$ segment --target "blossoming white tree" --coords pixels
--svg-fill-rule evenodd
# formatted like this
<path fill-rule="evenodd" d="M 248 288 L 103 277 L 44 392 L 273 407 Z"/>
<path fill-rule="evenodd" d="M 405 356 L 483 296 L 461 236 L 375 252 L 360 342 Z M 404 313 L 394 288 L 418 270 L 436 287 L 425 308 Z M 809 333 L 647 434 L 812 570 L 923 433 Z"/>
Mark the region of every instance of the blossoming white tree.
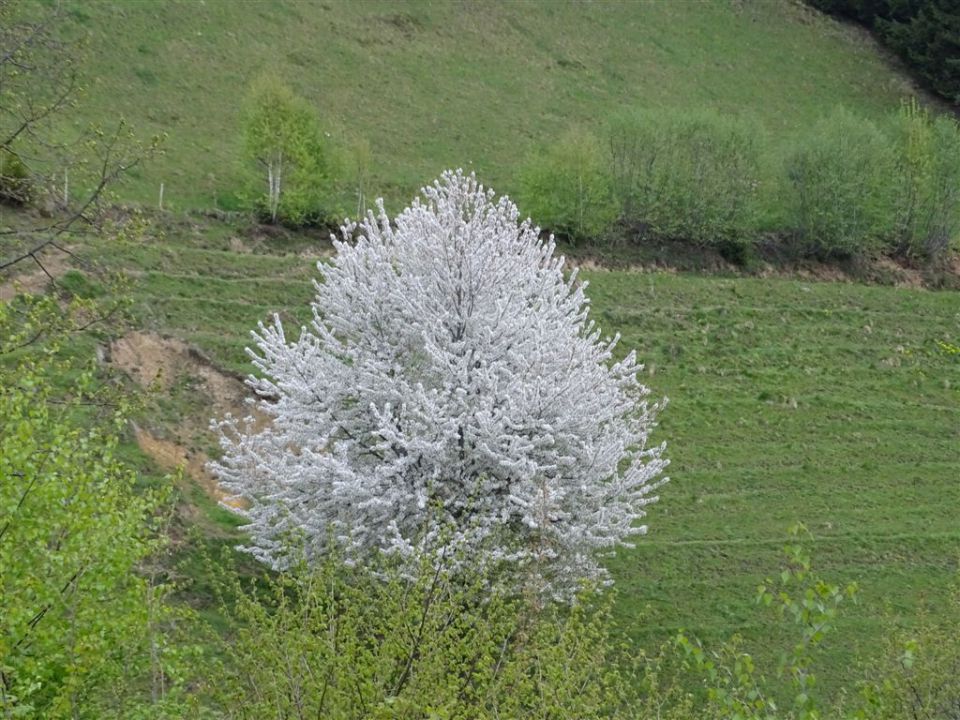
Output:
<path fill-rule="evenodd" d="M 309 555 L 323 553 L 332 540 L 353 560 L 378 550 L 410 557 L 457 547 L 519 571 L 547 595 L 565 597 L 583 579 L 604 579 L 596 554 L 623 544 L 646 529 L 638 524 L 666 465 L 661 446 L 647 446 L 659 404 L 648 404 L 633 352 L 618 362 L 612 357 L 617 338 L 604 340 L 588 317 L 588 301 L 574 271 L 566 279 L 552 239 L 544 243 L 529 221 L 520 223 L 516 206 L 459 172 L 448 172 L 391 223 L 380 204 L 379 216 L 343 228 L 344 239 L 331 263 L 318 265 L 324 277 L 316 286 L 312 323 L 294 340 L 287 337 L 279 319 L 253 333 L 259 352 L 249 351 L 260 374 L 248 380 L 258 396 L 258 408 L 273 420 L 262 431 L 228 418 L 221 426 L 224 457 L 215 467 L 223 487 L 246 501 L 253 555 L 277 565 L 288 533 L 302 535 Z"/>

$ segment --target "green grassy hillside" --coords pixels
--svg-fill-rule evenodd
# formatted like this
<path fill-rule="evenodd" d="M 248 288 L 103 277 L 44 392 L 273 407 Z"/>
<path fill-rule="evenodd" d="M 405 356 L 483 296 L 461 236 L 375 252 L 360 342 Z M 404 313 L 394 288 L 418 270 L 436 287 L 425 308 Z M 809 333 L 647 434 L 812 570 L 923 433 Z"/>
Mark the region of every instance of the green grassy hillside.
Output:
<path fill-rule="evenodd" d="M 280 75 L 314 105 L 332 139 L 341 146 L 360 136 L 372 144 L 376 190 L 400 201 L 446 167 L 461 166 L 478 170 L 482 178 L 501 191 L 513 192 L 518 158 L 572 125 L 596 126 L 621 108 L 708 106 L 757 116 L 775 136 L 800 128 L 839 104 L 874 119 L 889 111 L 907 89 L 904 80 L 887 67 L 872 42 L 856 31 L 788 0 L 588 3 L 297 2 L 293 0 L 129 2 L 68 2 L 66 7 L 74 25 L 90 35 L 87 94 L 79 109 L 84 120 L 108 121 L 123 113 L 141 133 L 168 132 L 166 154 L 129 178 L 122 196 L 154 204 L 160 182 L 165 182 L 167 206 L 182 208 L 222 204 L 243 188 L 238 109 L 250 79 L 266 69 Z"/>
<path fill-rule="evenodd" d="M 648 649 L 681 626 L 706 639 L 744 632 L 764 658 L 781 623 L 752 604 L 757 583 L 777 571 L 787 526 L 804 520 L 816 539 L 811 552 L 828 578 L 862 584 L 862 604 L 849 610 L 827 649 L 828 685 L 851 679 L 855 652 L 876 650 L 881 618 L 888 611 L 907 618 L 923 598 L 938 612 L 958 569 L 960 530 L 956 522 L 960 493 L 960 364 L 939 342 L 956 344 L 960 329 L 956 293 L 784 279 L 708 278 L 679 274 L 596 271 L 587 273 L 595 317 L 605 331 L 623 333 L 622 349 L 636 348 L 647 365 L 647 382 L 656 394 L 670 396 L 657 437 L 668 441 L 672 480 L 649 515 L 651 534 L 611 563 L 620 595 L 619 616 L 626 630 Z M 136 272 L 134 310 L 143 329 L 186 340 L 227 370 L 245 374 L 251 369 L 243 349 L 256 322 L 279 310 L 290 320 L 309 317 L 314 260 L 267 240 L 256 253 L 240 252 L 230 227 L 192 228 L 179 224 L 162 243 L 102 245 L 90 251 L 99 261 Z M 210 449 L 214 439 L 202 430 L 211 412 L 203 378 L 183 378 L 162 397 L 152 424 L 162 434 L 184 423 L 194 447 Z"/>
<path fill-rule="evenodd" d="M 333 141 L 342 147 L 359 137 L 372 145 L 376 190 L 398 205 L 447 166 L 471 168 L 500 192 L 515 192 L 516 168 L 525 153 L 573 125 L 600 126 L 611 112 L 630 107 L 709 107 L 756 116 L 775 139 L 799 130 L 841 103 L 867 118 L 884 118 L 909 89 L 863 35 L 787 0 L 572 3 L 327 2 L 198 0 L 136 2 L 64 0 L 72 24 L 90 35 L 87 90 L 74 121 L 108 122 L 122 113 L 142 133 L 167 132 L 166 153 L 126 177 L 120 198 L 153 204 L 162 181 L 168 209 L 229 206 L 246 182 L 240 148 L 239 107 L 249 79 L 266 70 L 277 73 L 314 104 Z M 610 564 L 620 593 L 618 620 L 640 646 L 650 648 L 681 627 L 708 640 L 741 631 L 769 656 L 781 624 L 752 604 L 757 582 L 776 571 L 786 526 L 804 520 L 814 536 L 814 561 L 832 580 L 861 582 L 862 603 L 847 613 L 826 649 L 831 687 L 854 678 L 853 656 L 876 649 L 884 612 L 908 618 L 922 600 L 938 612 L 960 560 L 960 361 L 941 343 L 960 344 L 960 307 L 955 293 L 778 278 L 699 277 L 685 274 L 595 270 L 587 273 L 596 320 L 647 361 L 648 383 L 656 394 L 671 397 L 657 437 L 668 441 L 672 480 L 650 513 L 651 535 Z M 165 231 L 141 243 L 78 239 L 78 254 L 131 276 L 136 332 L 147 339 L 129 350 L 127 369 L 143 366 L 167 371 L 141 420 L 141 446 L 162 467 L 185 462 L 194 473 L 185 518 L 216 541 L 234 543 L 236 519 L 215 505 L 202 487 L 203 457 L 216 452 L 208 418 L 237 401 L 237 375 L 251 371 L 244 350 L 251 328 L 277 310 L 290 320 L 307 317 L 318 250 L 311 239 L 167 215 Z M 203 569 L 185 542 L 184 568 L 197 603 L 205 601 Z M 131 443 L 128 455 L 156 470 Z"/>

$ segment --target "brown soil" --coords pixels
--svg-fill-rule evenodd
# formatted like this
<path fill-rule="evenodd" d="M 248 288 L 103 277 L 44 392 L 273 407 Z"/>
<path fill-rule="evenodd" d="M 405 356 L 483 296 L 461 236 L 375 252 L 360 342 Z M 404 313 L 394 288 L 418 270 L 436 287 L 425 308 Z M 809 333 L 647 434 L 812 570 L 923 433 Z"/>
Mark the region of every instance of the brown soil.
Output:
<path fill-rule="evenodd" d="M 251 409 L 246 403 L 249 392 L 241 379 L 218 368 L 197 349 L 176 338 L 162 336 L 155 333 L 137 331 L 131 333 L 111 343 L 109 356 L 112 363 L 128 374 L 142 387 L 168 390 L 179 377 L 187 376 L 199 379 L 202 385 L 201 390 L 209 401 L 207 406 L 212 416 L 221 417 L 229 413 L 240 418 L 250 414 Z"/>
<path fill-rule="evenodd" d="M 160 468 L 168 472 L 177 472 L 182 471 L 193 480 L 213 499 L 230 507 L 242 509 L 246 505 L 242 500 L 226 495 L 207 466 L 209 459 L 205 453 L 197 451 L 191 452 L 175 442 L 159 438 L 139 426 L 135 426 L 135 435 L 139 448 L 154 460 Z"/>
<path fill-rule="evenodd" d="M 247 253 L 251 252 L 250 247 L 240 238 L 236 236 L 232 236 L 229 240 L 229 244 L 228 245 L 231 252 L 238 253 Z"/>
<path fill-rule="evenodd" d="M 651 262 L 647 264 L 635 263 L 614 266 L 594 257 L 585 256 L 581 257 L 567 258 L 566 268 L 575 267 L 583 271 L 591 272 L 617 270 L 638 273 L 645 273 L 655 272 L 677 274 L 677 268 L 669 265 L 661 265 L 655 262 Z"/>
<path fill-rule="evenodd" d="M 182 418 L 178 427 L 167 430 L 162 437 L 143 428 L 136 427 L 136 438 L 141 449 L 156 461 L 159 466 L 170 472 L 180 468 L 215 500 L 236 507 L 242 506 L 226 496 L 207 467 L 209 459 L 205 453 L 194 448 L 198 437 L 210 434 L 209 422 L 211 417 L 221 418 L 228 414 L 241 418 L 252 415 L 255 429 L 264 427 L 268 419 L 245 402 L 250 393 L 240 379 L 219 369 L 198 350 L 178 339 L 140 331 L 130 333 L 110 344 L 109 361 L 125 372 L 143 388 L 167 391 L 180 379 L 186 377 L 199 380 L 199 391 L 204 398 L 202 415 Z"/>
<path fill-rule="evenodd" d="M 949 264 L 949 271 L 955 276 L 960 277 L 960 254 L 956 254 L 950 257 Z"/>
<path fill-rule="evenodd" d="M 189 347 L 181 341 L 171 338 L 164 338 L 156 334 L 140 332 L 133 332 L 113 342 L 110 348 L 111 362 L 123 370 L 144 388 L 157 387 L 167 390 L 174 380 L 183 359 L 189 355 Z"/>
<path fill-rule="evenodd" d="M 851 279 L 850 275 L 840 268 L 834 265 L 818 263 L 806 267 L 802 267 L 793 271 L 788 271 L 782 274 L 788 277 L 793 276 L 806 280 L 811 280 L 823 282 L 849 282 Z"/>
<path fill-rule="evenodd" d="M 881 271 L 888 273 L 895 279 L 893 284 L 897 287 L 919 288 L 924 287 L 924 278 L 923 273 L 915 268 L 911 268 L 901 265 L 889 258 L 882 257 L 876 261 L 877 268 Z"/>
<path fill-rule="evenodd" d="M 658 244 L 642 244 L 641 239 L 636 246 L 627 245 L 608 255 L 586 246 L 581 247 L 559 246 L 559 252 L 567 257 L 568 266 L 578 266 L 586 271 L 625 270 L 636 272 L 686 272 L 709 276 L 716 274 L 748 277 L 799 279 L 818 282 L 869 283 L 899 287 L 920 288 L 960 287 L 960 254 L 953 254 L 940 269 L 926 268 L 890 257 L 880 257 L 872 260 L 822 261 L 791 256 L 776 238 L 768 238 L 758 245 L 752 262 L 746 267 L 735 265 L 714 249 L 698 247 L 679 241 L 662 241 Z"/>

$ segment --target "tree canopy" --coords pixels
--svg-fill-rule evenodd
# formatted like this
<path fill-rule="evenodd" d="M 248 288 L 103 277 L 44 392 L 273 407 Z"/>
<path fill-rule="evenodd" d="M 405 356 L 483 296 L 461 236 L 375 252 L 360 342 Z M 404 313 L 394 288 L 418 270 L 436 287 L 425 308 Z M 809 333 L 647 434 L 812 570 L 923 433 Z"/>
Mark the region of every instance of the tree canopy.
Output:
<path fill-rule="evenodd" d="M 246 500 L 252 553 L 263 560 L 282 564 L 284 537 L 303 535 L 310 553 L 323 554 L 331 539 L 354 559 L 376 550 L 409 558 L 466 546 L 492 561 L 514 568 L 547 595 L 567 595 L 582 580 L 604 577 L 595 552 L 612 549 L 645 530 L 638 524 L 661 481 L 663 445 L 648 445 L 660 403 L 648 404 L 634 352 L 615 360 L 616 339 L 604 338 L 588 316 L 588 301 L 575 272 L 567 276 L 552 239 L 543 242 L 530 221 L 520 222 L 516 206 L 459 172 L 447 172 L 391 222 L 382 208 L 358 226 L 347 225 L 332 263 L 320 266 L 324 282 L 317 283 L 311 324 L 290 341 L 279 318 L 255 332 L 257 351 L 250 352 L 260 373 L 249 381 L 271 423 L 260 432 L 229 418 L 222 426 L 223 460 L 215 466 L 224 487 Z"/>

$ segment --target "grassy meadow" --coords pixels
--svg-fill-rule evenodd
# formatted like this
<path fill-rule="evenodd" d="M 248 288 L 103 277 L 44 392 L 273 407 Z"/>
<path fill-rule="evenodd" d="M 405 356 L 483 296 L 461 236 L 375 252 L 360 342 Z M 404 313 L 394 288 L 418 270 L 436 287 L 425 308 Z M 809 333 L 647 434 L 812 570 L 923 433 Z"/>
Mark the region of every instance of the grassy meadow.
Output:
<path fill-rule="evenodd" d="M 516 169 L 525 155 L 575 125 L 595 130 L 619 109 L 704 108 L 753 116 L 777 139 L 805 127 L 839 105 L 874 121 L 884 118 L 910 90 L 908 82 L 891 70 L 867 36 L 794 2 L 717 0 L 713 2 L 533 3 L 330 2 L 313 5 L 286 0 L 266 2 L 65 2 L 75 30 L 89 36 L 86 91 L 74 123 L 110 122 L 122 113 L 141 134 L 168 133 L 165 155 L 132 172 L 119 196 L 155 205 L 163 181 L 166 207 L 235 207 L 248 182 L 241 150 L 240 110 L 249 81 L 264 71 L 275 73 L 314 106 L 334 147 L 342 150 L 361 138 L 370 143 L 374 191 L 397 203 L 448 166 L 472 169 L 500 192 L 516 193 Z"/>
<path fill-rule="evenodd" d="M 681 627 L 708 640 L 742 632 L 762 658 L 771 650 L 770 638 L 784 627 L 783 621 L 753 604 L 757 583 L 778 571 L 787 526 L 804 521 L 814 535 L 814 563 L 832 580 L 862 584 L 862 603 L 844 612 L 839 632 L 828 641 L 826 684 L 830 687 L 856 676 L 851 661 L 878 648 L 880 621 L 889 615 L 907 622 L 919 603 L 929 603 L 935 616 L 959 568 L 960 532 L 955 516 L 960 496 L 960 363 L 937 344 L 960 336 L 960 310 L 955 293 L 832 282 L 598 270 L 586 272 L 594 316 L 606 332 L 623 334 L 622 350 L 635 348 L 644 362 L 653 394 L 670 398 L 657 435 L 668 442 L 671 480 L 649 515 L 650 535 L 612 561 L 623 629 L 648 649 Z M 90 257 L 134 273 L 134 311 L 141 329 L 184 339 L 231 373 L 250 372 L 244 349 L 255 323 L 277 311 L 290 322 L 307 319 L 318 250 L 285 252 L 280 241 L 263 241 L 254 252 L 238 252 L 229 227 L 199 228 L 180 222 L 160 242 L 92 247 Z M 151 420 L 160 434 L 191 416 L 193 427 L 203 427 L 211 408 L 188 382 L 162 398 Z M 207 526 L 212 536 L 230 537 L 234 521 L 193 494 L 208 509 Z M 213 452 L 213 436 L 196 433 L 195 446 Z"/>

